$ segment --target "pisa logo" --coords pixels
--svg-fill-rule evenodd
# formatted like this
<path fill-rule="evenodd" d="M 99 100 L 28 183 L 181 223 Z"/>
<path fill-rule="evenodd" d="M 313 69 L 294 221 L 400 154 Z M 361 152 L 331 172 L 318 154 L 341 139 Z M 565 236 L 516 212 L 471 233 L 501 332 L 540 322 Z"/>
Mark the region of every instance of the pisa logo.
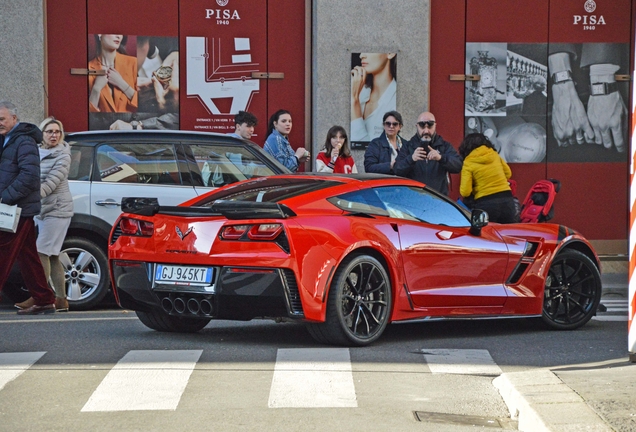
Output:
<path fill-rule="evenodd" d="M 586 15 L 573 15 L 573 25 L 582 25 L 584 30 L 595 30 L 597 25 L 606 25 L 603 15 Z M 593 0 L 587 0 L 584 4 L 584 11 L 590 14 L 596 10 L 596 2 Z"/>

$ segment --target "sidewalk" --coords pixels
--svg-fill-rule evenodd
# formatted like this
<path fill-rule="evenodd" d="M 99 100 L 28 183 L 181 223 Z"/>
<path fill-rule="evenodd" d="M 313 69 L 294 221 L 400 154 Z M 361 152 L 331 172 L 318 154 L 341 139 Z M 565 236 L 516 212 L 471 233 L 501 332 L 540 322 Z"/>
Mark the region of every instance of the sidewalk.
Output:
<path fill-rule="evenodd" d="M 498 389 L 509 409 L 512 417 L 518 419 L 518 430 L 532 432 L 619 431 L 636 431 L 636 363 L 629 363 L 627 348 L 624 359 L 549 369 L 541 369 L 503 374 L 494 380 L 494 384 Z M 609 272 L 603 275 L 603 298 L 628 299 L 627 274 L 623 272 L 613 273 Z"/>

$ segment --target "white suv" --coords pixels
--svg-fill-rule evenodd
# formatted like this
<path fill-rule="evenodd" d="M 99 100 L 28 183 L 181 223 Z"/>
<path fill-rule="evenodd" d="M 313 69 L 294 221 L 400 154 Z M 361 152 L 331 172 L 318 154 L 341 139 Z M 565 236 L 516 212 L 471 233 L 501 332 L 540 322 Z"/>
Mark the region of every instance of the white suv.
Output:
<path fill-rule="evenodd" d="M 285 173 L 290 171 L 255 144 L 225 135 L 182 131 L 106 131 L 74 133 L 67 135 L 66 140 L 71 146 L 72 159 L 69 176 L 69 183 L 74 202 L 74 215 L 66 237 L 60 259 L 65 268 L 68 300 L 72 310 L 84 310 L 97 306 L 110 290 L 110 279 L 107 268 L 107 243 L 112 226 L 121 212 L 120 205 L 122 197 L 156 197 L 162 205 L 175 205 L 215 188 L 249 178 Z M 29 296 L 22 288 L 19 272 L 14 271 L 4 291 L 13 301 L 20 301 Z"/>

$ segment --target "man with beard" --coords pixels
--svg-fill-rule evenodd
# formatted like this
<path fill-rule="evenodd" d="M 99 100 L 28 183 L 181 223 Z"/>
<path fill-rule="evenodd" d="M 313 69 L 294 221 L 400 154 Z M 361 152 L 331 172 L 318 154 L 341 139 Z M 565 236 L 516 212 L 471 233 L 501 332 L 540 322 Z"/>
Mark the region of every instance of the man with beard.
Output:
<path fill-rule="evenodd" d="M 0 198 L 2 203 L 9 205 L 16 205 L 22 209 L 16 233 L 0 231 L 0 248 L 2 255 L 0 262 L 0 290 L 4 285 L 14 263 L 17 259 L 26 286 L 35 303 L 31 306 L 18 311 L 18 315 L 30 315 L 48 313 L 55 313 L 55 295 L 48 285 L 42 265 L 37 252 L 34 216 L 39 215 L 41 208 L 40 185 L 40 159 L 37 143 L 41 142 L 43 135 L 37 126 L 19 121 L 16 106 L 9 101 L 0 101 L 0 174 Z"/>
<path fill-rule="evenodd" d="M 434 115 L 430 112 L 423 112 L 418 118 L 417 125 L 417 133 L 406 143 L 402 147 L 398 155 L 393 168 L 396 175 L 419 181 L 448 196 L 449 188 L 448 173 L 460 173 L 463 163 L 461 158 L 453 146 L 436 133 L 436 123 Z"/>

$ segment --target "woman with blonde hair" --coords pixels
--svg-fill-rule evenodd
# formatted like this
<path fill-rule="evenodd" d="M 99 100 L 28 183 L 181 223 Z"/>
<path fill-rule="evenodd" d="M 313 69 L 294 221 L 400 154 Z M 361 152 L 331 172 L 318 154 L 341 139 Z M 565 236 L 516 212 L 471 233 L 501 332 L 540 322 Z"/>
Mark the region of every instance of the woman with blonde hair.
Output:
<path fill-rule="evenodd" d="M 62 123 L 50 116 L 40 124 L 40 128 L 43 132 L 43 141 L 40 145 L 40 180 L 41 210 L 39 215 L 35 217 L 35 223 L 38 228 L 38 236 L 36 242 L 38 254 L 42 262 L 46 278 L 53 286 L 56 298 L 55 303 L 56 311 L 68 311 L 69 305 L 66 297 L 65 276 L 65 270 L 59 258 L 60 251 L 73 214 L 73 202 L 68 183 L 68 177 L 71 160 L 70 145 L 64 141 L 64 132 Z M 25 309 L 33 305 L 33 299 L 29 298 L 24 302 L 16 304 L 18 308 Z"/>

